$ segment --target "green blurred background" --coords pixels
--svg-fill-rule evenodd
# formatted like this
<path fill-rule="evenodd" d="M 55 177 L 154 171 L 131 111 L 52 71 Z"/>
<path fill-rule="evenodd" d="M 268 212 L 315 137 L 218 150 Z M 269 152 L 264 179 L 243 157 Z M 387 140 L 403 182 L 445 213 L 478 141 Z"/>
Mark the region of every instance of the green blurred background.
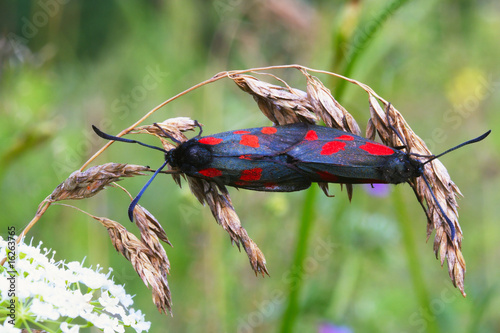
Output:
<path fill-rule="evenodd" d="M 116 282 L 125 283 L 128 293 L 136 294 L 134 307 L 141 309 L 152 323 L 151 332 L 266 332 L 271 331 L 326 332 L 324 322 L 355 332 L 500 332 L 500 279 L 499 166 L 500 50 L 500 6 L 497 1 L 300 1 L 296 0 L 264 1 L 221 0 L 209 1 L 129 1 L 5 0 L 0 3 L 0 123 L 1 235 L 7 234 L 7 225 L 15 225 L 19 233 L 32 217 L 39 202 L 104 144 L 91 131 L 91 123 L 116 134 L 162 101 L 195 84 L 225 70 L 294 63 L 344 74 L 366 83 L 397 107 L 412 127 L 436 153 L 492 129 L 492 135 L 482 143 L 459 150 L 441 159 L 465 197 L 459 200 L 464 254 L 467 266 L 465 299 L 451 284 L 446 267 L 441 268 L 432 251 L 432 240 L 425 242 L 426 218 L 408 185 L 392 186 L 388 197 L 375 197 L 356 185 L 352 204 L 336 184 L 330 187 L 336 198 L 326 198 L 315 189 L 296 193 L 262 193 L 229 189 L 234 205 L 247 231 L 265 253 L 271 278 L 255 278 L 245 255 L 230 244 L 228 236 L 214 221 L 207 207 L 201 207 L 186 187 L 179 189 L 169 176 L 160 176 L 142 198 L 142 204 L 160 220 L 175 248 L 167 248 L 172 268 L 169 281 L 174 303 L 174 317 L 159 314 L 151 301 L 151 294 L 129 264 L 112 246 L 105 229 L 83 214 L 65 207 L 52 206 L 28 235 L 57 251 L 56 258 L 81 261 L 86 256 L 86 264 L 113 267 Z M 205 87 L 170 104 L 149 119 L 149 123 L 186 115 L 205 124 L 205 134 L 270 124 L 250 98 L 227 79 Z M 128 198 L 119 190 L 110 189 L 89 200 L 71 203 L 92 213 L 118 220 L 135 232 L 136 228 L 126 220 Z M 369 116 L 367 97 L 359 88 L 325 76 L 319 76 L 364 128 Z M 160 166 L 164 156 L 144 148 L 115 144 L 96 163 L 116 162 Z M 296 88 L 305 89 L 304 80 L 296 70 L 274 72 Z M 120 182 L 136 194 L 148 178 L 138 177 Z M 304 252 L 303 270 L 291 269 L 297 252 Z M 296 312 L 288 297 L 291 289 L 297 294 Z"/>

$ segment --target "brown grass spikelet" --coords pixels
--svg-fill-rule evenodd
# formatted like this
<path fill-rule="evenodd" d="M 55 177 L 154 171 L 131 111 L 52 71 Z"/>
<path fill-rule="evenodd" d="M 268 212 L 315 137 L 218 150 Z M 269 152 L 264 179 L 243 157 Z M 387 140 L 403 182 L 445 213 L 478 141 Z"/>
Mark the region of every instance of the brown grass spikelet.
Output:
<path fill-rule="evenodd" d="M 134 215 L 134 220 L 140 231 L 141 235 L 141 239 L 152 249 L 156 249 L 161 248 L 161 251 L 164 251 L 162 246 L 159 244 L 159 240 L 164 242 L 171 246 L 173 245 L 170 243 L 164 230 L 160 223 L 157 220 L 150 212 L 140 205 L 136 205 L 133 213 Z"/>
<path fill-rule="evenodd" d="M 138 133 L 146 133 L 155 135 L 155 136 L 164 138 L 166 137 L 170 139 L 172 138 L 180 142 L 183 142 L 187 140 L 187 137 L 182 132 L 188 131 L 192 131 L 197 129 L 197 122 L 187 117 L 177 117 L 168 119 L 162 122 L 156 123 L 152 125 L 148 125 L 142 126 L 135 128 L 133 132 Z M 167 147 L 171 149 L 176 146 L 168 143 Z M 167 137 L 165 133 L 169 135 Z"/>
<path fill-rule="evenodd" d="M 327 126 L 335 128 L 358 135 L 360 135 L 361 131 L 359 126 L 353 117 L 332 95 L 329 89 L 325 87 L 321 81 L 305 72 L 303 72 L 307 80 L 307 90 L 308 98 L 313 107 L 314 111 Z"/>
<path fill-rule="evenodd" d="M 152 298 L 154 303 L 160 312 L 167 312 L 171 313 L 171 305 L 172 307 L 171 294 L 167 279 L 169 273 L 170 265 L 166 254 L 163 247 L 150 246 L 146 243 L 140 240 L 119 223 L 107 218 L 91 216 L 100 222 L 103 226 L 107 228 L 111 241 L 117 251 L 121 253 L 126 259 L 130 261 L 134 269 L 143 281 L 146 286 L 150 285 L 152 288 Z M 139 210 L 142 208 L 135 208 Z"/>
<path fill-rule="evenodd" d="M 304 122 L 314 124 L 318 119 L 313 111 L 314 107 L 309 103 L 307 93 L 301 90 L 293 88 L 274 85 L 260 80 L 253 76 L 238 74 L 229 76 L 242 90 L 252 95 L 258 106 L 264 115 L 270 119 L 275 124 L 283 125 L 300 122 Z"/>
<path fill-rule="evenodd" d="M 249 259 L 252 268 L 256 274 L 259 273 L 269 275 L 266 265 L 266 261 L 264 255 L 252 239 L 248 235 L 247 231 L 242 226 L 240 220 L 236 213 L 226 188 L 218 186 L 214 184 L 201 179 L 190 177 L 188 175 L 187 179 L 191 190 L 201 204 L 207 204 L 218 224 L 222 226 L 225 231 L 229 234 L 231 241 L 239 247 L 242 245 Z"/>
<path fill-rule="evenodd" d="M 105 164 L 92 167 L 82 172 L 78 170 L 72 173 L 66 180 L 56 187 L 56 188 L 47 199 L 48 202 L 53 202 L 63 200 L 72 200 L 88 198 L 94 196 L 106 186 L 113 182 L 119 181 L 124 177 L 132 177 L 138 175 L 144 175 L 143 171 L 149 170 L 150 169 L 144 166 L 115 163 L 107 163 Z"/>
<path fill-rule="evenodd" d="M 455 226 L 456 233 L 455 238 L 451 241 L 451 231 L 423 178 L 419 177 L 409 181 L 428 219 L 427 232 L 427 239 L 435 228 L 436 232 L 433 246 L 435 254 L 440 257 L 441 265 L 447 260 L 449 274 L 454 286 L 458 288 L 465 297 L 464 284 L 464 277 L 466 269 L 465 261 L 461 252 L 462 231 L 458 222 L 458 204 L 456 199 L 461 193 L 450 177 L 443 164 L 438 160 L 433 160 L 424 166 L 424 174 L 432 188 L 436 198 L 447 216 Z M 367 136 L 371 136 L 376 130 L 384 143 L 393 147 L 406 146 L 409 152 L 420 155 L 432 156 L 424 141 L 417 136 L 410 128 L 401 115 L 394 107 L 385 101 L 381 101 L 387 111 L 381 107 L 375 97 L 370 94 L 371 125 L 367 131 Z M 391 124 L 401 135 L 405 142 L 401 141 L 390 127 Z"/>

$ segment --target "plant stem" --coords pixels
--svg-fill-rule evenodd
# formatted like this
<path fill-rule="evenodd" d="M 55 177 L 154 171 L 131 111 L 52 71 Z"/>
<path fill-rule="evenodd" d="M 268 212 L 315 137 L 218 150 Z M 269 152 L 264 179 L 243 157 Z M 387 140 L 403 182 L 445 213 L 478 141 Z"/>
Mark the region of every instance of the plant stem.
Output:
<path fill-rule="evenodd" d="M 440 331 L 436 321 L 436 316 L 433 309 L 432 309 L 429 295 L 419 260 L 418 256 L 418 252 L 414 238 L 412 228 L 410 227 L 412 218 L 408 213 L 406 209 L 406 204 L 403 199 L 400 189 L 396 188 L 393 195 L 394 202 L 396 203 L 396 215 L 402 235 L 403 244 L 407 258 L 408 266 L 413 286 L 420 308 L 426 315 L 423 319 L 426 319 L 426 332 L 438 332 Z"/>
<path fill-rule="evenodd" d="M 315 220 L 315 215 L 314 205 L 318 190 L 315 186 L 308 190 L 306 194 L 301 217 L 299 224 L 297 245 L 295 251 L 294 259 L 290 271 L 291 280 L 289 288 L 288 303 L 282 319 L 281 332 L 286 333 L 292 332 L 299 312 L 299 299 L 303 284 L 303 277 L 304 273 L 303 264 L 307 253 L 310 236 Z"/>

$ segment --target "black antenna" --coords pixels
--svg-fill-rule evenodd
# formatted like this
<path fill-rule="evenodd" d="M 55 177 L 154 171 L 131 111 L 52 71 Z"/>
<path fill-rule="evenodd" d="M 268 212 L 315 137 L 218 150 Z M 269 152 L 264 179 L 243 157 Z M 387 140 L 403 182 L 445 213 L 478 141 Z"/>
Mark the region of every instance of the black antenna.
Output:
<path fill-rule="evenodd" d="M 165 153 L 169 152 L 162 148 L 146 144 L 142 142 L 138 141 L 110 135 L 103 132 L 96 127 L 96 126 L 92 125 L 92 127 L 95 133 L 99 136 L 103 138 L 108 140 L 124 142 L 129 143 L 136 143 L 146 147 L 154 149 L 155 149 Z"/>
<path fill-rule="evenodd" d="M 133 200 L 129 206 L 128 211 L 128 215 L 131 222 L 133 222 L 133 212 L 140 199 L 147 188 L 152 182 L 154 179 L 168 163 L 168 160 L 165 160 L 161 167 L 157 169 L 153 175 L 143 187 L 137 195 Z"/>
<path fill-rule="evenodd" d="M 491 132 L 491 130 L 488 130 L 488 131 L 476 138 L 469 140 L 449 149 L 444 152 L 434 156 L 427 156 L 431 158 L 422 164 L 424 164 L 428 163 L 450 152 L 460 148 L 466 145 L 467 145 L 481 141 L 487 137 Z"/>
<path fill-rule="evenodd" d="M 93 125 L 92 126 L 94 132 L 99 136 L 105 139 L 129 143 L 136 143 L 149 148 L 158 150 L 168 154 L 168 151 L 162 148 L 146 144 L 139 141 L 124 138 L 110 135 L 103 132 Z M 131 222 L 133 222 L 133 212 L 140 199 L 147 188 L 153 180 L 162 170 L 168 163 L 168 159 L 167 158 L 160 168 L 157 169 L 153 175 L 143 187 L 138 194 L 133 200 L 129 206 L 128 211 L 128 215 Z"/>

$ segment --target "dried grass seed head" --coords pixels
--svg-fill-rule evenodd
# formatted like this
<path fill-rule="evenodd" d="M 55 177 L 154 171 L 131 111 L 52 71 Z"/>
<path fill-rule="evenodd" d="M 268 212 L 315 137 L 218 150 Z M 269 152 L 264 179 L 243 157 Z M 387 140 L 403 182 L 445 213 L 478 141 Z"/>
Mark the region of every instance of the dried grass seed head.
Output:
<path fill-rule="evenodd" d="M 307 93 L 309 102 L 313 106 L 313 110 L 318 117 L 329 127 L 335 128 L 358 135 L 362 134 L 361 133 L 360 127 L 352 116 L 332 95 L 330 90 L 324 86 L 320 80 L 306 73 L 303 74 L 306 75 L 307 83 Z"/>
<path fill-rule="evenodd" d="M 147 125 L 138 127 L 134 129 L 134 133 L 146 133 L 155 135 L 159 137 L 167 138 L 172 139 L 177 142 L 184 142 L 189 139 L 183 134 L 183 132 L 196 130 L 198 127 L 197 122 L 187 117 L 178 117 L 176 118 L 171 118 L 159 123 L 156 123 L 152 125 Z M 176 146 L 170 144 L 170 149 Z"/>
<path fill-rule="evenodd" d="M 146 286 L 150 285 L 152 288 L 152 299 L 160 312 L 171 312 L 172 300 L 167 278 L 170 268 L 169 260 L 163 248 L 154 246 L 153 248 L 142 242 L 138 238 L 119 223 L 106 218 L 98 217 L 92 217 L 97 220 L 107 228 L 110 238 L 117 251 L 119 251 L 126 259 L 130 261 L 134 269 L 143 281 Z"/>
<path fill-rule="evenodd" d="M 249 237 L 247 232 L 242 226 L 239 218 L 233 206 L 226 188 L 204 180 L 188 176 L 186 176 L 191 190 L 196 197 L 204 206 L 205 202 L 209 207 L 216 221 L 229 235 L 233 244 L 236 244 L 239 249 L 242 244 L 249 259 L 251 266 L 255 273 L 268 274 L 264 255 L 254 241 Z"/>
<path fill-rule="evenodd" d="M 260 80 L 255 77 L 249 75 L 238 74 L 229 77 L 243 90 L 253 96 L 263 114 L 275 124 L 280 125 L 290 124 L 299 122 L 303 122 L 313 124 L 318 120 L 317 116 L 313 112 L 314 107 L 308 101 L 307 93 L 301 90 L 293 88 L 274 85 Z"/>
<path fill-rule="evenodd" d="M 131 177 L 145 174 L 141 171 L 147 171 L 150 169 L 144 166 L 115 163 L 107 163 L 105 164 L 92 167 L 82 172 L 78 170 L 72 173 L 66 180 L 56 187 L 56 188 L 48 198 L 49 203 L 62 200 L 72 200 L 88 198 L 94 196 L 106 186 L 113 182 L 118 181 L 125 177 Z"/>
<path fill-rule="evenodd" d="M 166 234 L 163 228 L 156 218 L 147 210 L 143 207 L 137 204 L 134 210 L 134 220 L 140 231 L 142 240 L 151 248 L 154 249 L 160 247 L 163 249 L 159 243 L 159 239 L 160 240 L 172 246 L 168 239 Z"/>
<path fill-rule="evenodd" d="M 431 188 L 425 182 L 423 176 L 409 181 L 428 218 L 427 237 L 429 237 L 435 228 L 434 253 L 440 256 L 442 266 L 447 259 L 449 274 L 454 286 L 458 287 L 464 296 L 464 277 L 466 269 L 465 261 L 461 252 L 462 232 L 458 220 L 457 204 L 456 197 L 461 193 L 450 177 L 443 164 L 436 159 L 424 165 L 423 172 Z M 417 136 L 410 128 L 399 112 L 391 105 L 384 101 L 385 112 L 380 106 L 375 98 L 370 94 L 370 110 L 372 115 L 371 120 L 374 127 L 385 144 L 395 147 L 404 145 L 413 154 L 427 156 L 432 156 L 424 141 Z M 454 226 L 456 233 L 455 239 L 451 239 L 451 231 L 439 206 L 443 209 L 444 213 Z M 391 126 L 402 135 L 403 143 L 394 133 Z"/>

